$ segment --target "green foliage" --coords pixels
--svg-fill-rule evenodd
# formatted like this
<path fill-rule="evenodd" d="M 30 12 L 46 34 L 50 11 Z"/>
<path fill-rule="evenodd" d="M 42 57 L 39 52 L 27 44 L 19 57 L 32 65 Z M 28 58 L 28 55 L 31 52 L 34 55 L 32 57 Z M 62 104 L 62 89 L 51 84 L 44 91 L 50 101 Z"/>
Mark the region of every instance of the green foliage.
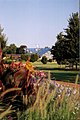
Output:
<path fill-rule="evenodd" d="M 41 61 L 43 64 L 47 64 L 47 57 L 45 56 L 43 56 L 41 60 Z"/>
<path fill-rule="evenodd" d="M 0 119 L 2 120 L 6 120 L 10 119 L 15 120 L 78 120 L 79 118 L 80 107 L 79 103 L 80 101 L 79 94 L 80 88 L 76 86 L 76 85 L 78 81 L 78 75 L 76 79 L 76 84 L 74 84 L 74 86 L 61 85 L 55 82 L 51 81 L 50 70 L 48 73 L 48 79 L 44 78 L 43 80 L 43 77 L 46 77 L 43 71 L 36 71 L 36 73 L 34 74 L 30 72 L 26 71 L 21 67 L 15 74 L 13 69 L 13 74 L 10 68 L 9 70 L 5 72 L 9 73 L 7 75 L 7 77 L 5 73 L 3 77 L 4 78 L 6 77 L 6 79 L 2 79 L 3 81 L 5 80 L 5 91 L 0 91 L 1 92 L 0 97 Z M 37 79 L 35 80 L 38 80 L 33 83 L 33 80 Z M 22 90 L 23 92 L 25 94 L 22 94 Z M 14 77 L 15 77 L 15 81 L 14 81 Z M 12 85 L 13 85 L 13 87 L 11 86 Z M 17 86 L 19 87 L 14 87 Z M 26 89 L 27 91 L 24 90 Z M 11 81 L 12 79 L 12 82 Z"/>
<path fill-rule="evenodd" d="M 26 45 L 22 45 L 16 49 L 16 54 L 25 54 L 25 52 L 27 48 L 27 46 Z"/>
<path fill-rule="evenodd" d="M 27 54 L 21 54 L 21 60 L 23 60 L 27 61 L 29 55 Z"/>
<path fill-rule="evenodd" d="M 77 65 L 79 61 L 79 20 L 78 13 L 74 13 L 74 15 L 72 12 L 72 16 L 69 18 L 68 22 L 68 26 L 66 30 L 65 28 L 65 33 L 64 35 L 61 31 L 57 36 L 57 42 L 56 42 L 54 47 L 53 45 L 51 52 L 53 55 L 54 59 L 56 59 L 57 63 L 60 64 L 64 61 L 69 62 L 71 64 L 72 62 L 72 65 L 76 65 L 76 69 L 77 67 Z"/>
<path fill-rule="evenodd" d="M 39 58 L 37 54 L 31 54 L 31 58 L 30 61 L 33 62 L 37 61 L 38 59 Z"/>
<path fill-rule="evenodd" d="M 7 54 L 16 54 L 16 50 L 17 48 L 15 44 L 10 44 L 10 46 L 6 46 L 4 50 L 4 53 Z"/>
<path fill-rule="evenodd" d="M 12 63 L 12 59 L 8 58 L 10 59 L 5 59 L 4 62 L 6 64 L 11 64 Z"/>
<path fill-rule="evenodd" d="M 15 111 L 15 117 L 14 115 L 13 118 L 13 119 L 15 118 L 21 120 L 78 120 L 79 118 L 80 107 L 79 106 L 79 92 L 76 92 L 75 97 L 74 95 L 74 91 L 73 93 L 74 89 L 71 93 L 70 96 L 67 96 L 66 93 L 66 89 L 64 89 L 64 91 L 56 95 L 56 93 L 58 90 L 58 88 L 53 89 L 55 90 L 53 90 L 49 93 L 48 94 L 49 90 L 49 85 L 50 84 L 46 83 L 47 85 L 45 89 L 45 85 L 42 85 L 39 89 L 36 99 L 35 103 L 32 106 L 28 105 L 28 108 L 26 105 L 26 109 L 23 111 L 18 110 L 14 109 L 13 108 L 14 111 L 12 111 L 12 109 L 9 110 L 4 112 L 1 114 L 0 115 L 3 119 L 1 120 L 4 120 L 5 117 L 5 120 L 7 120 L 6 114 L 8 116 L 13 116 L 9 112 L 13 112 Z M 60 87 L 59 87 L 60 90 L 62 88 Z"/>
<path fill-rule="evenodd" d="M 1 24 L 0 27 L 0 46 L 3 50 L 6 46 L 7 40 L 6 36 L 3 32 L 3 30 L 5 29 L 1 28 Z"/>

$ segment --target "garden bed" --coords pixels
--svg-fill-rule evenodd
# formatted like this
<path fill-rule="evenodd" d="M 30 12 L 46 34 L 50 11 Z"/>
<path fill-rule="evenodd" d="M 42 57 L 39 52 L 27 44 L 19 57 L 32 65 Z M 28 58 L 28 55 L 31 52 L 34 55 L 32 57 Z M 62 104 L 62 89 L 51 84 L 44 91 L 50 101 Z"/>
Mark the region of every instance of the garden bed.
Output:
<path fill-rule="evenodd" d="M 80 106 L 79 95 L 80 85 L 76 84 L 58 81 L 53 81 L 51 80 L 50 71 L 47 73 L 46 72 L 37 70 L 32 72 L 30 67 L 29 71 L 25 69 L 24 65 L 22 66 L 17 66 L 13 64 L 7 67 L 9 67 L 10 68 L 3 70 L 3 74 L 1 78 L 2 86 L 2 88 L 4 84 L 4 88 L 0 93 L 0 119 L 3 120 L 24 120 L 22 119 L 31 120 L 51 120 L 75 120 L 79 119 Z"/>

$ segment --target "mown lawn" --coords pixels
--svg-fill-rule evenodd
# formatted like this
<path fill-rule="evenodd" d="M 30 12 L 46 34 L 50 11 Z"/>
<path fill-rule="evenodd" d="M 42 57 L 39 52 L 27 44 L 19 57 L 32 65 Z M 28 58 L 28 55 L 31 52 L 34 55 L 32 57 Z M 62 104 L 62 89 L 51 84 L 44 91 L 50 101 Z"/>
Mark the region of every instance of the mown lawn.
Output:
<path fill-rule="evenodd" d="M 76 76 L 76 75 L 80 73 L 80 71 L 74 70 L 65 69 L 65 65 L 61 65 L 61 66 L 56 63 L 51 62 L 53 63 L 48 62 L 47 64 L 43 64 L 40 62 L 35 62 L 31 64 L 34 64 L 32 65 L 36 67 L 36 69 L 41 70 L 43 70 L 47 72 L 50 71 L 52 80 L 54 78 L 57 80 L 65 81 L 70 82 L 75 82 Z"/>

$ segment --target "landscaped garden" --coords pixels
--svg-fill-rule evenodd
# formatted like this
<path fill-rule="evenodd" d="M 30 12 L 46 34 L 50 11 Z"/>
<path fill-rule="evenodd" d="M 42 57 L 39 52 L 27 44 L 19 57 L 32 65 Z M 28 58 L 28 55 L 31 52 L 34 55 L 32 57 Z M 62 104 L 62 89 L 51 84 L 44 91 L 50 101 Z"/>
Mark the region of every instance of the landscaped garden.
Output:
<path fill-rule="evenodd" d="M 79 41 L 79 16 L 77 11 L 76 13 L 72 13 L 68 21 L 68 25 L 66 29 L 64 29 L 64 32 L 60 32 L 57 36 L 57 40 L 50 50 L 49 52 L 51 53 L 52 59 L 47 56 L 44 55 L 40 56 L 39 51 L 39 49 L 36 49 L 36 53 L 32 53 L 32 52 L 28 50 L 26 45 L 22 45 L 18 48 L 14 43 L 7 46 L 7 39 L 4 33 L 3 34 L 3 30 L 0 25 L 0 120 L 80 120 L 80 65 L 80 61 L 79 46 L 80 48 Z"/>
<path fill-rule="evenodd" d="M 16 67 L 15 63 L 11 63 L 8 67 L 0 70 L 1 77 L 1 81 L 2 81 L 0 84 L 1 85 L 0 90 L 0 120 L 79 120 L 80 116 L 80 99 L 79 97 L 80 87 L 76 87 L 77 82 L 74 86 L 70 86 L 67 84 L 66 86 L 58 83 L 56 82 L 52 82 L 51 80 L 51 76 L 49 71 L 47 71 L 47 73 L 41 70 L 34 70 L 30 63 L 25 66 L 22 64 L 20 65 L 19 63 Z M 33 63 L 36 64 L 38 63 Z"/>
<path fill-rule="evenodd" d="M 50 71 L 51 75 L 51 79 L 53 80 L 62 81 L 75 83 L 76 77 L 80 72 L 78 71 L 80 70 L 70 69 L 68 68 L 67 70 L 65 66 L 67 65 L 58 65 L 57 63 L 53 62 L 48 62 L 47 64 L 43 64 L 40 62 L 35 62 L 34 61 L 33 66 L 37 67 L 35 68 L 39 70 L 44 70 L 46 72 Z"/>

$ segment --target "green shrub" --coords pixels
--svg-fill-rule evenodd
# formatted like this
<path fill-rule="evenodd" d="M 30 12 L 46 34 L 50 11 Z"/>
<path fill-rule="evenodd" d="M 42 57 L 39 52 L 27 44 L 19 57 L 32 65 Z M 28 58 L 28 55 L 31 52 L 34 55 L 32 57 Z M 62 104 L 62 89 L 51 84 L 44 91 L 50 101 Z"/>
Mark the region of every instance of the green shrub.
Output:
<path fill-rule="evenodd" d="M 38 56 L 37 54 L 31 54 L 31 60 L 29 61 L 33 62 L 37 61 L 39 57 Z"/>
<path fill-rule="evenodd" d="M 45 56 L 43 56 L 41 60 L 41 61 L 43 64 L 47 64 L 47 57 Z"/>
<path fill-rule="evenodd" d="M 50 59 L 47 61 L 51 62 L 54 60 Z"/>
<path fill-rule="evenodd" d="M 27 54 L 21 54 L 21 60 L 25 60 L 26 61 L 27 60 L 29 55 Z"/>
<path fill-rule="evenodd" d="M 7 59 L 3 61 L 5 62 L 3 63 L 7 64 L 11 64 L 12 60 L 11 59 Z"/>

